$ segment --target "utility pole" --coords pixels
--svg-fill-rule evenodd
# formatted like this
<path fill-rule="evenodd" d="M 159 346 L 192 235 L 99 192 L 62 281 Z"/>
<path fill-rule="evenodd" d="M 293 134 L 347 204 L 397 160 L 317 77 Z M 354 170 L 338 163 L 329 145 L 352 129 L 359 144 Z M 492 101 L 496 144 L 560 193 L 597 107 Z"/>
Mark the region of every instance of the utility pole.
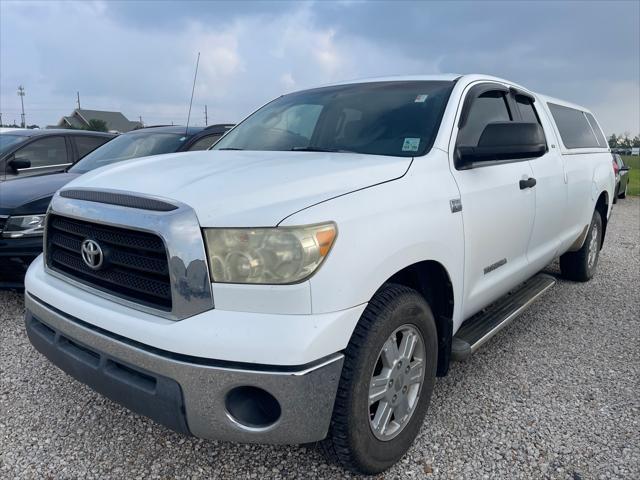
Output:
<path fill-rule="evenodd" d="M 204 106 L 205 123 L 205 127 L 208 126 L 208 118 L 207 109 L 207 105 Z"/>
<path fill-rule="evenodd" d="M 144 125 L 141 115 L 139 117 L 139 122 L 142 128 L 143 126 L 144 128 Z"/>
<path fill-rule="evenodd" d="M 77 91 L 77 102 L 78 108 L 80 111 L 81 107 L 79 93 L 79 91 Z"/>
<path fill-rule="evenodd" d="M 21 84 L 18 88 L 18 92 L 17 93 L 19 97 L 20 95 L 21 101 L 22 112 L 21 115 L 21 128 L 25 128 L 26 124 L 25 120 L 24 105 L 23 98 L 25 95 L 25 90 L 24 88 Z"/>

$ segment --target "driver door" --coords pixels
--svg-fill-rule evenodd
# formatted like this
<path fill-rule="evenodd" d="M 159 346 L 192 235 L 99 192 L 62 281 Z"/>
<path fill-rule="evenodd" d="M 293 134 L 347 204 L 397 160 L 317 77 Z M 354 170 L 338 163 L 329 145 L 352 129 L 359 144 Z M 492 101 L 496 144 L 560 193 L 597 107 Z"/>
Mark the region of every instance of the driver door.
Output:
<path fill-rule="evenodd" d="M 520 182 L 534 176 L 529 160 L 484 161 L 470 168 L 456 165 L 456 150 L 461 147 L 476 147 L 484 129 L 489 123 L 514 121 L 516 117 L 508 89 L 502 85 L 483 83 L 471 87 L 467 92 L 457 126 L 454 130 L 450 147 L 452 159 L 452 173 L 459 187 L 465 236 L 463 318 L 469 317 L 504 294 L 527 277 L 527 248 L 533 227 L 535 210 L 535 194 L 532 188 L 520 189 Z"/>
<path fill-rule="evenodd" d="M 7 180 L 62 171 L 72 164 L 66 137 L 60 135 L 37 139 L 28 143 L 18 150 L 8 159 L 5 174 Z M 9 166 L 12 159 L 21 160 L 25 160 L 30 162 L 30 166 L 26 168 L 22 168 L 16 171 Z"/>

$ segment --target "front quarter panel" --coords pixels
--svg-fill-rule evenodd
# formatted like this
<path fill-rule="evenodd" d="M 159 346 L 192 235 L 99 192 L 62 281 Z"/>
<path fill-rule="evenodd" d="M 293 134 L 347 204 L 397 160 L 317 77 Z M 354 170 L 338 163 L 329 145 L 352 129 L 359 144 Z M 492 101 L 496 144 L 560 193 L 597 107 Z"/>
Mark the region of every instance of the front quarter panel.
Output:
<path fill-rule="evenodd" d="M 452 281 L 455 299 L 454 326 L 458 324 L 459 306 L 461 295 L 464 243 L 461 213 L 452 213 L 449 201 L 460 197 L 448 167 L 446 153 L 434 148 L 427 156 L 415 158 L 407 174 L 399 179 L 361 190 L 308 208 L 285 219 L 281 225 L 300 225 L 334 220 L 338 227 L 338 234 L 332 250 L 322 266 L 310 280 L 312 311 L 318 313 L 337 311 L 368 302 L 385 281 L 403 268 L 424 260 L 436 260 L 445 267 Z"/>

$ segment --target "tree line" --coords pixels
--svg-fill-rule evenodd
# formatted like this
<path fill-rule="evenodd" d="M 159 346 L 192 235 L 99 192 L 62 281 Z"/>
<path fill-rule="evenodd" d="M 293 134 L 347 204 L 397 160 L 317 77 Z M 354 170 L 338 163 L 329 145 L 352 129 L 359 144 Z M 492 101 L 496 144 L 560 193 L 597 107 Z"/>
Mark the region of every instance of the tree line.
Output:
<path fill-rule="evenodd" d="M 640 135 L 636 135 L 633 139 L 628 131 L 624 133 L 619 135 L 613 134 L 608 138 L 609 148 L 623 148 L 630 149 L 633 147 L 640 147 Z"/>

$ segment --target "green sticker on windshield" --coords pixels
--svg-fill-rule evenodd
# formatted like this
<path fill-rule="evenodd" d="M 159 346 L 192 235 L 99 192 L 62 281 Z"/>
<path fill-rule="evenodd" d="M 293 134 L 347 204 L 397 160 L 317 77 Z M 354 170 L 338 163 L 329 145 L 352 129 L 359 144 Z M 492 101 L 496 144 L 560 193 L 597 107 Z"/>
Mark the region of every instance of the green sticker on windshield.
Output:
<path fill-rule="evenodd" d="M 420 142 L 420 138 L 405 138 L 403 144 L 402 151 L 416 152 L 418 150 Z"/>

